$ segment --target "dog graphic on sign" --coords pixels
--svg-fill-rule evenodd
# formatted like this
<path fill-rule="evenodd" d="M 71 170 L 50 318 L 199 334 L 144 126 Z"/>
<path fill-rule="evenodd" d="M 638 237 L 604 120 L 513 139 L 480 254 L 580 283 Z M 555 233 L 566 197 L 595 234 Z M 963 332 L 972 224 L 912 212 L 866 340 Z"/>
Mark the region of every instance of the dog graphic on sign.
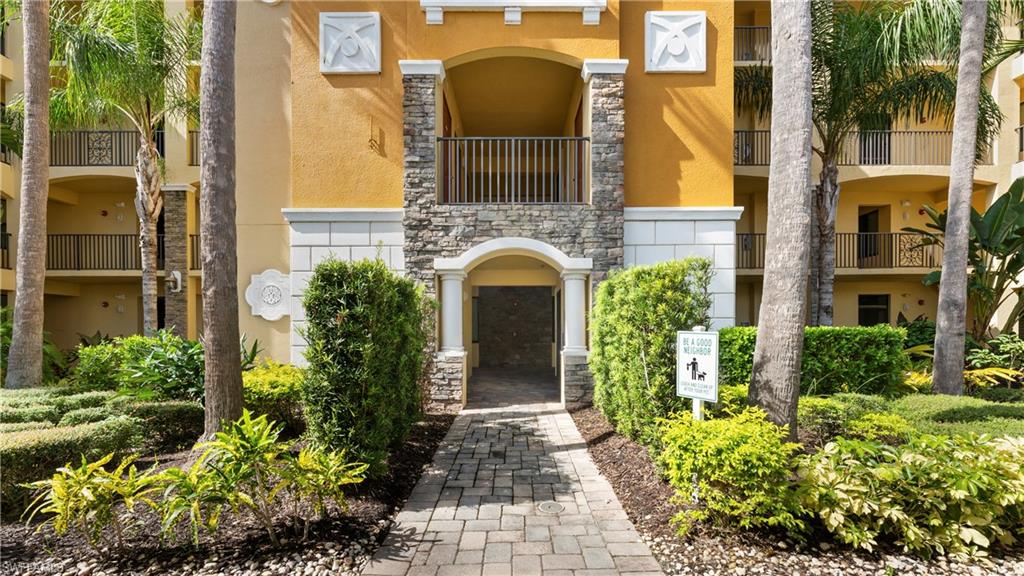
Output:
<path fill-rule="evenodd" d="M 706 376 L 706 372 L 699 370 L 699 365 L 696 358 L 692 358 L 692 361 L 687 363 L 685 367 L 691 371 L 691 379 L 695 381 L 705 381 Z"/>

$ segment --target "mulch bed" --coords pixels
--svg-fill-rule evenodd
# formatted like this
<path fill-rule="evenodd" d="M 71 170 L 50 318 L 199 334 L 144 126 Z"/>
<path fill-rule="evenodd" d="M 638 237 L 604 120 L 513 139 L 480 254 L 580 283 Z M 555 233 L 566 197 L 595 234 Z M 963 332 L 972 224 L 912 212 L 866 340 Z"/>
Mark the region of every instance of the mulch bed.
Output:
<path fill-rule="evenodd" d="M 670 519 L 683 508 L 671 501 L 675 491 L 659 474 L 646 448 L 618 434 L 597 408 L 590 407 L 572 411 L 572 416 L 588 447 L 591 457 L 612 485 L 623 507 L 667 574 L 734 575 L 776 575 L 781 576 L 814 575 L 857 576 L 898 574 L 902 575 L 986 575 L 1001 576 L 1024 575 L 1024 556 L 1020 553 L 994 558 L 988 563 L 965 565 L 942 558 L 924 561 L 891 551 L 870 555 L 839 548 L 831 542 L 823 541 L 807 546 L 798 546 L 784 537 L 750 532 L 739 533 L 720 530 L 706 525 L 698 525 L 685 537 L 679 536 Z"/>
<path fill-rule="evenodd" d="M 264 529 L 247 514 L 234 515 L 226 513 L 217 532 L 211 536 L 203 534 L 198 548 L 193 548 L 187 537 L 180 538 L 178 543 L 161 545 L 158 538 L 159 520 L 152 512 L 143 514 L 139 532 L 149 536 L 132 535 L 123 554 L 108 550 L 98 553 L 78 534 L 55 537 L 50 529 L 36 531 L 36 527 L 6 520 L 0 528 L 0 574 L 24 575 L 63 574 L 78 576 L 102 576 L 106 574 L 303 574 L 309 575 L 358 573 L 385 536 L 394 516 L 407 497 L 454 420 L 453 414 L 429 414 L 413 428 L 407 441 L 389 458 L 387 475 L 355 486 L 348 500 L 349 509 L 313 525 L 308 539 L 303 541 L 286 526 L 277 526 L 282 545 L 273 547 Z M 162 455 L 158 459 L 162 466 L 179 465 L 189 457 L 188 452 Z M 282 511 L 288 503 L 282 502 Z"/>

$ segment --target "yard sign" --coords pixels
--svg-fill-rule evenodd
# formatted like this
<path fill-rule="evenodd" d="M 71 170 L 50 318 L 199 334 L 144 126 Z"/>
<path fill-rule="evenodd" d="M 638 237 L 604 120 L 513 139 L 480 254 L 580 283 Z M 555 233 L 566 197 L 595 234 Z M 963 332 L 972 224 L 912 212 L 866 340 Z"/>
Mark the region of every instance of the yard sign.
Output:
<path fill-rule="evenodd" d="M 718 332 L 695 331 L 677 331 L 677 396 L 715 403 L 718 399 L 718 351 L 719 337 Z"/>

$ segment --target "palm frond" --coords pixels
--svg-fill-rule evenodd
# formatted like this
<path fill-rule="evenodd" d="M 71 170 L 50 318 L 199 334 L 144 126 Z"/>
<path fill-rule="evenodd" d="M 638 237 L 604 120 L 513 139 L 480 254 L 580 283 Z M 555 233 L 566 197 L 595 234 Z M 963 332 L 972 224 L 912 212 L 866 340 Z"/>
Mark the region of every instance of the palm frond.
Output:
<path fill-rule="evenodd" d="M 760 65 L 746 67 L 736 67 L 734 74 L 734 97 L 736 109 L 752 109 L 760 120 L 766 118 L 771 114 L 772 96 L 772 72 L 770 66 Z"/>

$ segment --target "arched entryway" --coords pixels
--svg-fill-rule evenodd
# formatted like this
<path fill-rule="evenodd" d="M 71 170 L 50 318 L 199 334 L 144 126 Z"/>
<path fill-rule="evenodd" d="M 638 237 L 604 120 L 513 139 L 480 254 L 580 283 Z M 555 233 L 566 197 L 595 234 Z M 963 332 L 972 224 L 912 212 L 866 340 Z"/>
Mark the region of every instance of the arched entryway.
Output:
<path fill-rule="evenodd" d="M 449 355 L 461 355 L 465 358 L 466 376 L 462 399 L 474 404 L 511 404 L 541 402 L 565 402 L 565 364 L 575 365 L 587 354 L 585 317 L 588 305 L 587 282 L 592 266 L 590 258 L 572 258 L 553 246 L 530 238 L 501 238 L 481 243 L 456 258 L 435 259 L 434 265 L 440 280 L 441 349 Z"/>

